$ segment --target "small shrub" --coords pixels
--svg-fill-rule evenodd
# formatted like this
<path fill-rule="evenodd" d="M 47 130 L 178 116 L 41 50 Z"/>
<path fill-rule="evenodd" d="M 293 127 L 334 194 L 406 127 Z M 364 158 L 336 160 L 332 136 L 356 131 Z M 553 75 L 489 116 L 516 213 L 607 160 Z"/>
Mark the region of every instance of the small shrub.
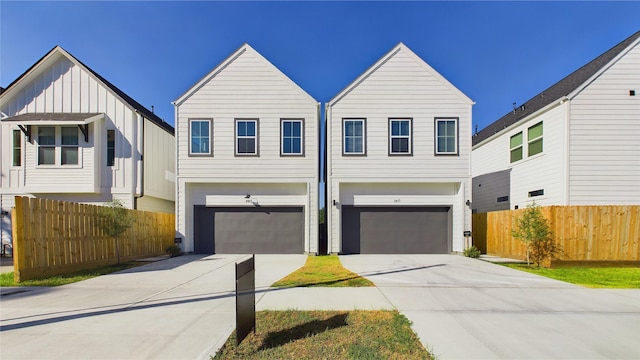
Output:
<path fill-rule="evenodd" d="M 538 269 L 546 259 L 551 258 L 563 251 L 559 244 L 555 242 L 553 234 L 550 228 L 549 222 L 543 215 L 539 207 L 534 203 L 526 207 L 522 215 L 514 220 L 514 226 L 512 230 L 512 236 L 518 239 L 524 243 L 526 247 L 526 252 L 527 264 L 530 265 L 530 258 L 534 261 Z"/>
<path fill-rule="evenodd" d="M 480 250 L 475 246 L 472 246 L 464 250 L 463 255 L 464 253 L 464 256 L 472 258 L 479 258 L 479 257 L 481 254 Z"/>
<path fill-rule="evenodd" d="M 171 256 L 169 257 L 175 257 L 180 255 L 181 254 L 181 250 L 179 246 L 175 245 L 171 245 L 166 248 L 166 252 Z"/>

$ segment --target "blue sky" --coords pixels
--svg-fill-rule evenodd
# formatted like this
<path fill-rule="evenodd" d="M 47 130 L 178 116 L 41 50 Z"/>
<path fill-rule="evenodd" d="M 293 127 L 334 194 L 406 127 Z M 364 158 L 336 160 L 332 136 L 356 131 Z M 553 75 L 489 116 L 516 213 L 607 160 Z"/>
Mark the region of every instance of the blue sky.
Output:
<path fill-rule="evenodd" d="M 640 29 L 640 2 L 293 2 L 155 2 L 151 1 L 129 2 L 16 2 L 0 0 L 0 86 L 6 87 L 55 45 L 59 45 L 146 107 L 155 106 L 155 113 L 173 125 L 173 101 L 246 41 L 318 101 L 325 103 L 400 41 L 404 43 L 474 101 L 473 122 L 481 129 L 510 110 L 513 102 L 522 103 Z"/>

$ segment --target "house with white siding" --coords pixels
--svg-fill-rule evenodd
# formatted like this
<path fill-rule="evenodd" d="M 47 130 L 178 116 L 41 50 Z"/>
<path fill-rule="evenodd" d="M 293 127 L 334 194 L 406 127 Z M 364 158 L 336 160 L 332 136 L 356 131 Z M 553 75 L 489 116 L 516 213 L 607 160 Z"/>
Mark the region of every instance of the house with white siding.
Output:
<path fill-rule="evenodd" d="M 113 198 L 119 199 L 128 208 L 172 213 L 174 209 L 175 185 L 174 175 L 175 161 L 174 128 L 60 47 L 56 46 L 0 93 L 0 142 L 2 149 L 0 160 L 0 205 L 2 212 L 2 242 L 11 242 L 11 222 L 10 213 L 16 195 L 102 205 Z"/>
<path fill-rule="evenodd" d="M 465 246 L 464 231 L 471 229 L 471 212 L 466 204 L 471 198 L 471 126 L 473 101 L 459 90 L 401 42 L 326 104 L 327 142 L 326 186 L 327 204 L 328 250 L 332 253 L 450 253 L 463 251 Z"/>
<path fill-rule="evenodd" d="M 473 169 L 473 211 L 481 213 L 491 211 L 522 208 L 534 202 L 539 205 L 640 205 L 640 33 L 636 33 L 524 103 L 473 136 L 472 165 Z"/>
<path fill-rule="evenodd" d="M 206 254 L 225 253 L 316 253 L 318 249 L 319 118 L 319 103 L 315 100 L 249 45 L 244 44 L 196 83 L 174 102 L 177 145 L 177 174 L 176 229 L 183 251 Z"/>

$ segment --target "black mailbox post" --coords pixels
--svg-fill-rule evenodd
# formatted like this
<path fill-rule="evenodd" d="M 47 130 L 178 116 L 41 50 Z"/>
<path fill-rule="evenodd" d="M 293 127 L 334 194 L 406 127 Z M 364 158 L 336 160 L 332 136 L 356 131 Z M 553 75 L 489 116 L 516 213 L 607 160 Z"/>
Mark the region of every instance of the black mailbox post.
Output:
<path fill-rule="evenodd" d="M 237 347 L 252 330 L 255 332 L 256 321 L 255 318 L 255 253 L 252 257 L 240 263 L 236 263 L 236 331 Z"/>

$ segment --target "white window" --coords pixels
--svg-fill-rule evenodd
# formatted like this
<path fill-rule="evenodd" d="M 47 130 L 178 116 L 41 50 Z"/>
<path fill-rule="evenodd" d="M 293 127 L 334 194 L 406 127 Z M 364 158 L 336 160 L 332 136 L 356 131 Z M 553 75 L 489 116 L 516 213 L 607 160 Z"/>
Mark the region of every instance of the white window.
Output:
<path fill-rule="evenodd" d="M 258 135 L 257 129 L 258 125 L 258 121 L 254 119 L 250 120 L 242 119 L 236 119 L 236 155 L 258 155 Z"/>
<path fill-rule="evenodd" d="M 55 127 L 52 126 L 48 127 L 42 127 L 38 127 L 38 165 L 55 165 L 55 142 Z"/>
<path fill-rule="evenodd" d="M 454 155 L 458 154 L 458 118 L 435 118 L 435 139 L 436 155 Z"/>
<path fill-rule="evenodd" d="M 281 119 L 281 155 L 303 155 L 304 144 L 303 139 L 303 120 L 289 120 Z"/>
<path fill-rule="evenodd" d="M 393 119 L 389 119 L 389 154 L 394 155 L 410 155 L 412 152 L 412 119 Z"/>
<path fill-rule="evenodd" d="M 523 157 L 523 148 L 522 144 L 523 136 L 522 132 L 520 132 L 510 137 L 510 162 L 512 163 L 521 160 Z"/>
<path fill-rule="evenodd" d="M 61 165 L 78 165 L 78 149 L 79 144 L 78 137 L 79 130 L 78 127 L 61 127 Z"/>
<path fill-rule="evenodd" d="M 79 131 L 78 127 L 72 126 L 65 126 L 59 127 L 51 126 L 40 126 L 38 129 L 38 165 L 79 165 Z"/>
<path fill-rule="evenodd" d="M 366 132 L 366 128 L 365 119 L 343 119 L 343 155 L 366 155 L 365 146 L 366 140 L 365 136 Z"/>
<path fill-rule="evenodd" d="M 22 142 L 21 131 L 19 130 L 13 130 L 12 133 L 12 139 L 13 143 L 12 148 L 12 165 L 15 166 L 21 166 L 22 152 Z"/>
<path fill-rule="evenodd" d="M 543 152 L 543 124 L 544 123 L 540 122 L 528 128 L 528 156 L 530 156 Z"/>
<path fill-rule="evenodd" d="M 195 119 L 193 120 L 189 120 L 190 132 L 189 155 L 212 155 L 211 136 L 211 119 Z"/>

